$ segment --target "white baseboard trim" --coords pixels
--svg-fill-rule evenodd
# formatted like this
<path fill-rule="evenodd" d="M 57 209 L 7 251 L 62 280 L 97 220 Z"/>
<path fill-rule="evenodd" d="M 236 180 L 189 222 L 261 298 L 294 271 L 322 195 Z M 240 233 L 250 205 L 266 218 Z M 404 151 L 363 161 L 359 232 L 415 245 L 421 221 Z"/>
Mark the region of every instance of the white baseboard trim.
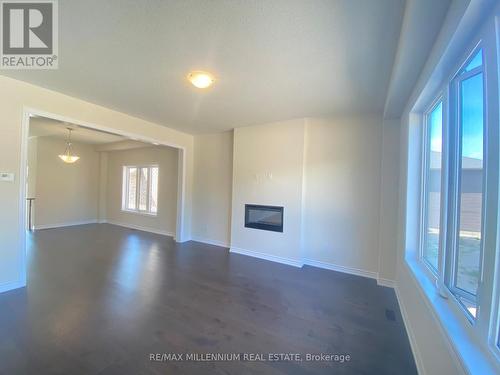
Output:
<path fill-rule="evenodd" d="M 281 257 L 268 254 L 249 250 L 244 249 L 235 247 L 231 247 L 230 252 L 239 254 L 249 256 L 266 260 L 280 263 L 300 268 L 303 266 L 303 263 L 299 260 L 288 258 Z"/>
<path fill-rule="evenodd" d="M 387 279 L 383 278 L 377 278 L 377 284 L 380 286 L 388 287 L 393 288 L 395 288 L 396 284 L 394 280 Z"/>
<path fill-rule="evenodd" d="M 157 234 L 171 237 L 175 237 L 175 233 L 166 231 L 159 230 L 154 228 L 147 227 L 126 223 L 111 220 L 107 220 L 106 223 L 113 225 L 124 227 L 131 229 L 143 231 Z"/>
<path fill-rule="evenodd" d="M 414 333 L 409 323 L 409 319 L 408 314 L 402 299 L 400 295 L 399 288 L 395 284 L 394 288 L 397 300 L 401 313 L 403 320 L 404 325 L 409 339 L 410 345 L 416 365 L 418 374 L 421 375 L 425 375 L 426 373 L 423 363 L 422 359 L 416 340 Z"/>
<path fill-rule="evenodd" d="M 215 240 L 198 237 L 196 236 L 194 236 L 190 239 L 193 241 L 204 243 L 206 244 L 218 246 L 226 248 L 230 248 L 230 244 L 222 241 Z"/>
<path fill-rule="evenodd" d="M 107 219 L 99 219 L 98 222 L 99 224 L 108 223 Z"/>
<path fill-rule="evenodd" d="M 309 259 L 298 260 L 294 259 L 281 257 L 236 247 L 230 247 L 230 252 L 241 254 L 266 260 L 289 265 L 300 268 L 305 265 L 350 274 L 358 276 L 370 278 L 378 280 L 378 273 L 373 271 L 369 271 L 361 269 L 337 265 L 320 261 Z M 392 280 L 380 279 L 384 284 L 378 284 L 381 285 L 394 287 L 394 283 Z M 211 243 L 200 239 L 199 242 Z"/>
<path fill-rule="evenodd" d="M 57 228 L 73 226 L 90 224 L 94 224 L 98 222 L 97 218 L 92 220 L 81 221 L 75 222 L 71 222 L 52 224 L 37 225 L 33 227 L 36 230 L 40 230 Z"/>
<path fill-rule="evenodd" d="M 376 272 L 361 269 L 350 267 L 342 266 L 320 261 L 309 259 L 304 259 L 302 264 L 320 268 L 341 272 L 359 276 L 366 277 L 374 279 L 378 279 L 378 273 Z"/>
<path fill-rule="evenodd" d="M 26 286 L 26 283 L 21 281 L 17 281 L 15 282 L 11 282 L 0 284 L 0 293 L 6 292 L 12 290 L 24 287 Z"/>

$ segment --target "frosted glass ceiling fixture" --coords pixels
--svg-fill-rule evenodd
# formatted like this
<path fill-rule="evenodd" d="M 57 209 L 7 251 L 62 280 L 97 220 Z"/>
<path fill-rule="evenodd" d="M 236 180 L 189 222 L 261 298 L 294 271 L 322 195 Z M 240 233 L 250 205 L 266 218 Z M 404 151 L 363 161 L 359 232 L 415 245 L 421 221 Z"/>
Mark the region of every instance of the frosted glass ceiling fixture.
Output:
<path fill-rule="evenodd" d="M 65 150 L 63 154 L 58 155 L 60 159 L 66 163 L 71 164 L 75 162 L 80 159 L 80 157 L 75 155 L 74 154 L 72 149 L 71 136 L 72 129 L 71 128 L 67 128 L 68 132 L 68 137 Z"/>

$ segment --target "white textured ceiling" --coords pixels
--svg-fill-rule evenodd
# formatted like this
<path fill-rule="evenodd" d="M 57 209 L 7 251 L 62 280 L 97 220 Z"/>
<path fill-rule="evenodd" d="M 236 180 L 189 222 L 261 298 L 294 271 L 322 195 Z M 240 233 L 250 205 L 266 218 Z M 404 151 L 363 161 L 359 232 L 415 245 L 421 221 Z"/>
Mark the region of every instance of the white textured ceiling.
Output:
<path fill-rule="evenodd" d="M 85 128 L 79 126 L 41 117 L 30 117 L 29 136 L 32 137 L 43 137 L 48 136 L 63 139 L 67 139 L 68 133 L 67 127 L 73 129 L 71 137 L 74 142 L 98 145 L 124 141 L 126 138 L 120 136 Z"/>
<path fill-rule="evenodd" d="M 445 17 L 450 6 L 451 0 L 408 0 L 406 5 L 400 38 L 393 68 L 384 111 L 384 117 L 391 118 L 396 118 L 400 116 L 427 59 L 444 22 Z M 421 26 L 425 24 L 425 28 Z"/>
<path fill-rule="evenodd" d="M 382 113 L 399 36 L 405 2 L 401 0 L 229 0 L 208 1 L 178 0 L 65 0 L 59 2 L 59 69 L 54 71 L 5 71 L 1 73 L 190 133 L 204 133 L 248 125 L 307 116 L 377 112 Z M 209 70 L 218 80 L 211 89 L 200 91 L 189 85 L 184 76 L 191 70 Z"/>

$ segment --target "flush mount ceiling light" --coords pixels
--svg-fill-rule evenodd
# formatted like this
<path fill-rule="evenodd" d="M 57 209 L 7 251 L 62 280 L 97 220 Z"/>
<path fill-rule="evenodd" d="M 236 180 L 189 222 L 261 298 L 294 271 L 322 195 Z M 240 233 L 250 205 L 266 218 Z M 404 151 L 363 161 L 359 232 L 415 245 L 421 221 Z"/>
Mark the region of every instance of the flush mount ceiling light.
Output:
<path fill-rule="evenodd" d="M 212 85 L 215 80 L 215 79 L 212 74 L 202 71 L 193 71 L 188 74 L 187 78 L 195 87 L 203 89 L 208 87 Z"/>
<path fill-rule="evenodd" d="M 59 158 L 66 163 L 72 164 L 73 163 L 77 161 L 80 157 L 73 154 L 71 139 L 71 134 L 72 130 L 71 128 L 67 128 L 68 132 L 68 137 L 65 150 L 63 154 L 58 155 Z"/>

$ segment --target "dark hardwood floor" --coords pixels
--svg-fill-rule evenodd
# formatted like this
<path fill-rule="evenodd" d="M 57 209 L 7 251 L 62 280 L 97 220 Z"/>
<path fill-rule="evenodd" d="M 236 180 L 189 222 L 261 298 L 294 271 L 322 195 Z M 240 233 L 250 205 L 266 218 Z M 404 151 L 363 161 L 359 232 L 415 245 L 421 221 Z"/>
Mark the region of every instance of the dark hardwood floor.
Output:
<path fill-rule="evenodd" d="M 330 374 L 416 374 L 416 369 L 393 289 L 377 286 L 374 280 L 311 267 L 301 269 L 235 254 L 229 254 L 227 249 L 194 242 L 176 244 L 171 238 L 106 224 L 97 224 L 39 231 L 28 237 L 28 287 L 0 294 L 0 374 Z M 303 361 L 238 361 L 216 362 L 175 361 L 157 362 L 149 361 L 152 353 L 242 353 L 262 353 L 267 358 L 268 353 L 301 353 Z M 349 355 L 351 360 L 343 363 L 327 361 L 306 362 L 306 353 L 333 353 Z"/>

